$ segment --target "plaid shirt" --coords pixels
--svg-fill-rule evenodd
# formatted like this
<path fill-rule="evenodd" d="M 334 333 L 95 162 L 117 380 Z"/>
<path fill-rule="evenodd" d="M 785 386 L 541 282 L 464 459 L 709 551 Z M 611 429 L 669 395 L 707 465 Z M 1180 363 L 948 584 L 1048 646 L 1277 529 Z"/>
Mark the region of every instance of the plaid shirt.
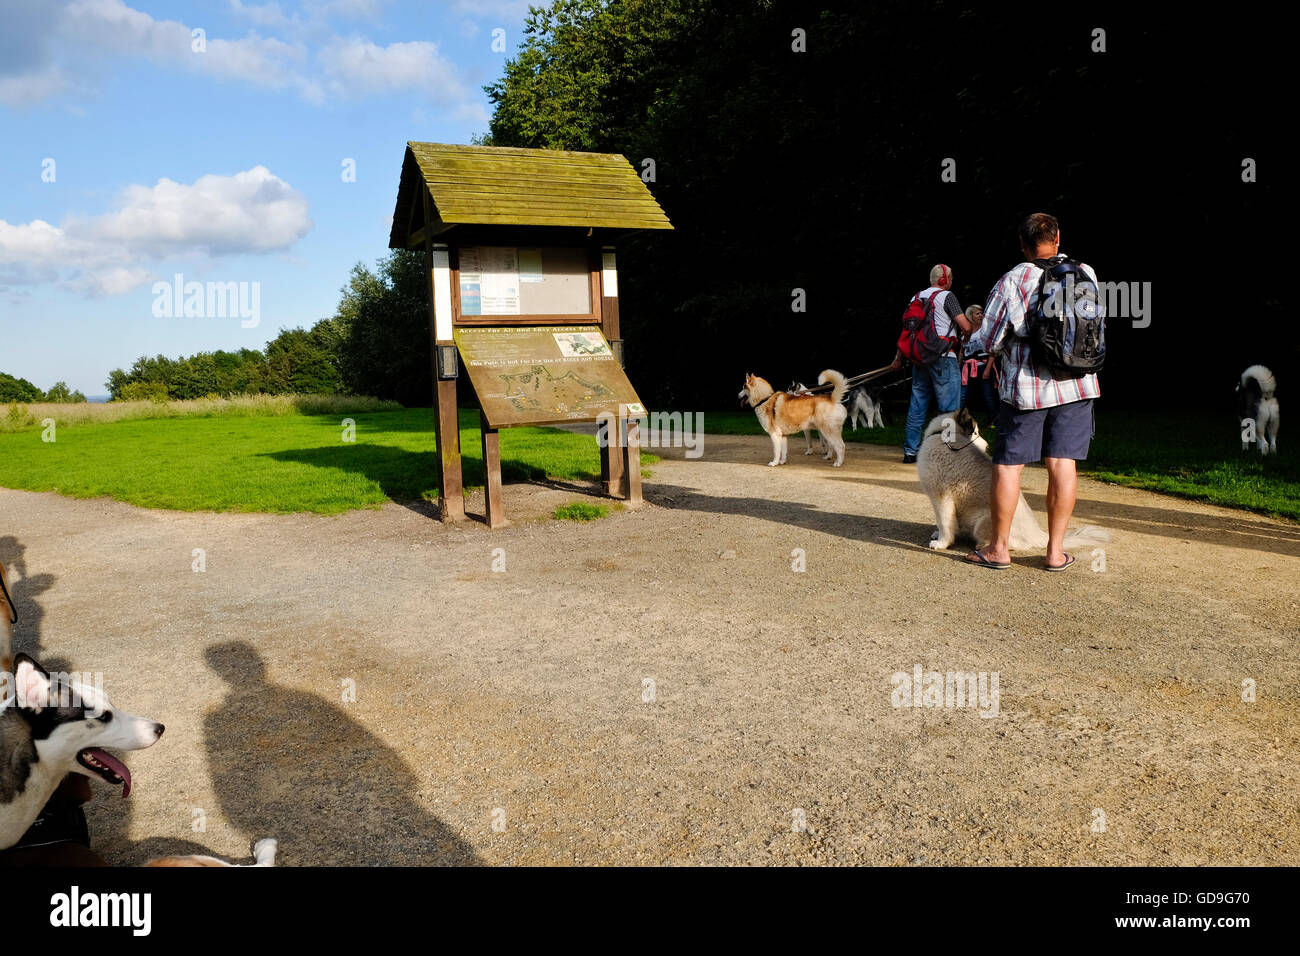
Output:
<path fill-rule="evenodd" d="M 984 339 L 985 347 L 991 354 L 1002 354 L 1001 378 L 999 392 L 1000 400 L 1020 409 L 1040 409 L 1100 397 L 1099 385 L 1095 372 L 1076 378 L 1056 378 L 1047 370 L 1036 365 L 1031 354 L 1027 316 L 1037 306 L 1038 286 L 1042 270 L 1031 262 L 1024 262 L 1005 274 L 991 292 L 985 308 Z M 1083 263 L 1082 268 L 1096 283 L 1096 277 L 1091 267 Z"/>

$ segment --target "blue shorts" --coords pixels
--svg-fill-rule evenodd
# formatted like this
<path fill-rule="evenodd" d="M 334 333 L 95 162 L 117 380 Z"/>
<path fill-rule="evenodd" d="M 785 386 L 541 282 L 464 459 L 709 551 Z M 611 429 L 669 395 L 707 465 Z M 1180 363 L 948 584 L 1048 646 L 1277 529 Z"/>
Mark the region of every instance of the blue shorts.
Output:
<path fill-rule="evenodd" d="M 1000 402 L 996 423 L 997 432 L 992 457 L 994 464 L 1019 465 L 1036 462 L 1043 458 L 1083 460 L 1087 458 L 1091 440 L 1095 432 L 1093 399 L 1078 401 L 1042 409 L 1018 409 L 1006 402 Z"/>

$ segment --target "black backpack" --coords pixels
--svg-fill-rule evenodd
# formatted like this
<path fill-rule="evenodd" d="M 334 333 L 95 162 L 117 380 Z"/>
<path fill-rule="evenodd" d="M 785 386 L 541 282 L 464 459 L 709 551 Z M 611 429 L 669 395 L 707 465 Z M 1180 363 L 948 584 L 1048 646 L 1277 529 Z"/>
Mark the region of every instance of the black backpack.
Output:
<path fill-rule="evenodd" d="M 1028 320 L 1031 349 L 1035 361 L 1058 377 L 1078 377 L 1101 370 L 1105 357 L 1104 307 L 1096 284 L 1078 261 L 1061 255 L 1052 258 L 1033 260 L 1042 270 L 1038 290 L 1038 300 Z"/>

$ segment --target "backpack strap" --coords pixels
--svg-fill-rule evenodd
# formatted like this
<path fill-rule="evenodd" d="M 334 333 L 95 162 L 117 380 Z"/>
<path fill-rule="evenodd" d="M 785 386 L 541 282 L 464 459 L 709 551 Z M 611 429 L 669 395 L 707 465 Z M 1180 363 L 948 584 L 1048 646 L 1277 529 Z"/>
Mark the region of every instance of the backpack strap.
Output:
<path fill-rule="evenodd" d="M 942 340 L 948 342 L 950 351 L 955 349 L 959 340 L 959 330 L 954 321 L 949 316 L 950 334 L 945 336 L 937 336 L 937 324 L 935 324 L 935 312 L 937 296 L 950 290 L 938 289 L 926 300 L 927 314 L 935 330 L 936 336 Z"/>

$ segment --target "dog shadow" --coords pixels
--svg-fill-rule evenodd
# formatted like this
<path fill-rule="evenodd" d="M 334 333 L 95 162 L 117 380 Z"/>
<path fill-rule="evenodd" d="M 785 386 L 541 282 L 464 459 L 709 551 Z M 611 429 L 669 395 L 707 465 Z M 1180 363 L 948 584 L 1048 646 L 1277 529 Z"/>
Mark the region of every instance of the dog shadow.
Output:
<path fill-rule="evenodd" d="M 72 669 L 68 661 L 62 657 L 43 658 L 43 635 L 45 612 L 40 599 L 55 586 L 56 578 L 53 574 L 43 573 L 29 576 L 25 558 L 26 546 L 13 536 L 0 536 L 0 562 L 5 565 L 8 588 L 18 620 L 13 626 L 13 651 L 26 653 L 51 671 L 67 671 Z M 0 598 L 0 612 L 10 616 L 11 610 Z"/>

